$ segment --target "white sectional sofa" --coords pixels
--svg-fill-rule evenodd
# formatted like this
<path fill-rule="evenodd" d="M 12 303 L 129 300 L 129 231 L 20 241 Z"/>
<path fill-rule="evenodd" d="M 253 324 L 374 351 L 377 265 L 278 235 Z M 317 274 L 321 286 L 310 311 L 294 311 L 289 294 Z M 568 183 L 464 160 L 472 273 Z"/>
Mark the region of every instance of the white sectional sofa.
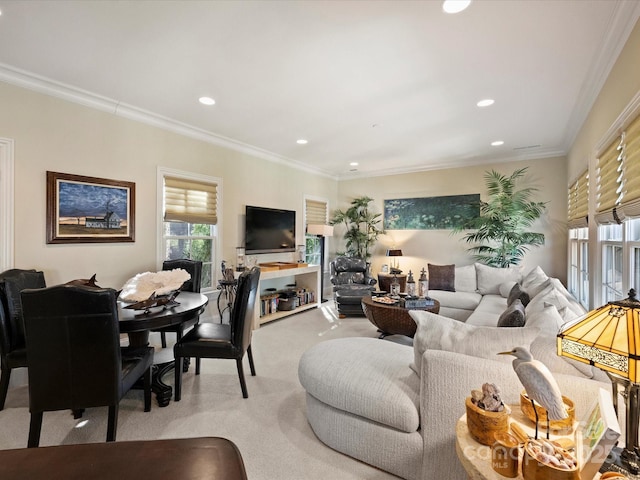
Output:
<path fill-rule="evenodd" d="M 507 298 L 500 294 L 500 287 L 507 288 L 505 276 L 514 273 L 489 271 L 493 290 L 484 290 L 487 285 L 481 275 L 475 291 L 429 292 L 443 304 L 441 313 L 453 314 L 455 318 L 424 312 L 411 312 L 418 328 L 412 346 L 370 338 L 350 338 L 331 340 L 315 345 L 302 356 L 299 366 L 299 379 L 307 394 L 307 418 L 313 430 L 322 442 L 334 449 L 408 480 L 458 480 L 467 477 L 455 454 L 455 423 L 465 411 L 464 402 L 472 389 L 479 389 L 484 382 L 496 383 L 502 390 L 503 398 L 508 404 L 517 404 L 522 386 L 512 368 L 510 358 L 495 354 L 519 346 L 526 346 L 551 369 L 564 394 L 574 400 L 578 417 L 583 416 L 592 403 L 599 388 L 611 389 L 606 375 L 598 369 L 558 357 L 555 352 L 555 337 L 560 324 L 577 314 L 568 307 L 578 310 L 579 305 L 538 268 L 526 275 L 517 275 L 521 286 L 526 283 L 533 297 L 525 310 L 526 322 L 523 328 L 496 327 L 497 321 L 507 307 Z M 456 287 L 464 284 L 464 276 L 471 268 L 459 267 L 463 273 L 456 282 Z M 481 284 L 484 292 L 499 293 L 478 293 Z"/>
<path fill-rule="evenodd" d="M 552 287 L 563 296 L 552 300 L 559 309 L 568 308 L 568 312 L 565 316 L 575 318 L 571 313 L 578 315 L 586 313 L 584 309 L 565 288 L 558 279 L 549 277 L 545 273 L 540 267 L 536 267 L 525 273 L 519 267 L 503 268 L 496 268 L 476 263 L 476 264 L 458 267 L 450 266 L 454 272 L 454 291 L 441 290 L 435 289 L 430 286 L 429 295 L 440 302 L 440 315 L 460 320 L 472 325 L 485 326 L 496 326 L 497 319 L 507 308 L 507 300 L 514 284 L 520 283 L 524 290 L 529 292 L 529 297 L 534 297 L 544 289 L 548 290 Z M 533 305 L 539 309 L 540 303 Z"/>

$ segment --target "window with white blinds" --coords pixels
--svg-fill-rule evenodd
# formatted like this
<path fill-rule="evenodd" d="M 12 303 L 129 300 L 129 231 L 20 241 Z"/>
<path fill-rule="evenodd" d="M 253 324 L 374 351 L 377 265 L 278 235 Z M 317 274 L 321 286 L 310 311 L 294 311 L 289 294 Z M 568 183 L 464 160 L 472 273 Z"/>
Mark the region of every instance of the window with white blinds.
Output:
<path fill-rule="evenodd" d="M 309 199 L 305 199 L 305 226 L 312 224 L 327 224 L 327 220 L 328 208 L 326 201 L 322 201 Z"/>
<path fill-rule="evenodd" d="M 588 207 L 589 185 L 589 178 L 588 169 L 569 187 L 568 194 L 568 222 L 569 228 L 579 228 L 588 226 Z"/>
<path fill-rule="evenodd" d="M 164 221 L 178 221 L 196 224 L 209 224 L 214 225 L 218 223 L 217 212 L 217 183 L 205 183 L 187 179 L 164 176 Z"/>

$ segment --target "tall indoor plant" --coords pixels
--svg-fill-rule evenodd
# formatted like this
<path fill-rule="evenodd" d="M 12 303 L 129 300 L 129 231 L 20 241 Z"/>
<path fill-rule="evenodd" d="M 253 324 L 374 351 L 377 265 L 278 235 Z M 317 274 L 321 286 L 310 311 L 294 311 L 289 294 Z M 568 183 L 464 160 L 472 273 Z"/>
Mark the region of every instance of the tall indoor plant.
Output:
<path fill-rule="evenodd" d="M 335 210 L 330 221 L 330 225 L 336 225 L 343 224 L 346 230 L 344 234 L 346 252 L 344 253 L 349 256 L 359 257 L 368 261 L 372 254 L 372 249 L 379 235 L 385 232 L 379 226 L 382 222 L 380 213 L 371 213 L 369 204 L 374 200 L 366 195 L 352 200 L 349 208 L 343 211 L 339 209 Z"/>
<path fill-rule="evenodd" d="M 538 189 L 534 187 L 518 188 L 518 184 L 527 171 L 526 167 L 514 171 L 511 175 L 507 176 L 493 170 L 485 173 L 484 177 L 489 199 L 485 202 L 481 201 L 479 207 L 480 215 L 470 221 L 463 227 L 455 230 L 470 229 L 474 231 L 464 234 L 463 240 L 474 245 L 469 250 L 476 260 L 487 265 L 498 267 L 507 267 L 511 265 L 518 265 L 529 248 L 544 245 L 544 234 L 529 231 L 530 226 L 546 211 L 546 202 L 538 202 L 531 199 Z"/>

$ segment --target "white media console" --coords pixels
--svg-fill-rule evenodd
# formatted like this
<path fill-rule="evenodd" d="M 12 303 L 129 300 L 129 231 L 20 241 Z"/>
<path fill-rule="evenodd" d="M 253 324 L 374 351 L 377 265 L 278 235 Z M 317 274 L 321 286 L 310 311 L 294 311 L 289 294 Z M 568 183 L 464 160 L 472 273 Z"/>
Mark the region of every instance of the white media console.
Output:
<path fill-rule="evenodd" d="M 321 302 L 321 292 L 320 265 L 309 265 L 303 267 L 279 269 L 280 270 L 261 270 L 256 303 L 254 310 L 254 328 L 258 328 L 262 324 L 313 308 L 319 307 Z M 261 316 L 260 297 L 264 295 L 266 289 L 271 288 L 278 290 L 284 289 L 289 284 L 295 284 L 298 288 L 302 287 L 309 291 L 315 292 L 315 301 L 298 307 L 293 310 L 279 311 Z"/>

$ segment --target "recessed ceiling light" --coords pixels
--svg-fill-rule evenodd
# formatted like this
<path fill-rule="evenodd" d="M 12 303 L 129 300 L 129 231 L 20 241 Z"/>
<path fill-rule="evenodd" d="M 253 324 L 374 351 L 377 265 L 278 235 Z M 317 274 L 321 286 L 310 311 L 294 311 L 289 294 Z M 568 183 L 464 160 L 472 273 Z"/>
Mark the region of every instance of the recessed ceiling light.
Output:
<path fill-rule="evenodd" d="M 353 166 L 357 166 L 360 164 L 357 162 L 350 162 L 350 164 L 348 165 Z"/>
<path fill-rule="evenodd" d="M 492 99 L 485 99 L 478 101 L 477 104 L 478 107 L 486 107 L 494 104 L 496 102 Z"/>
<path fill-rule="evenodd" d="M 215 100 L 213 98 L 204 96 L 199 98 L 199 102 L 204 105 L 210 106 L 215 104 Z"/>
<path fill-rule="evenodd" d="M 447 13 L 453 14 L 461 12 L 467 8 L 471 2 L 471 0 L 444 0 L 442 8 Z"/>
<path fill-rule="evenodd" d="M 504 144 L 504 141 L 495 141 L 490 144 L 493 146 L 500 146 Z"/>
<path fill-rule="evenodd" d="M 308 144 L 308 140 L 304 139 L 298 139 L 296 142 L 297 144 L 304 145 Z"/>

